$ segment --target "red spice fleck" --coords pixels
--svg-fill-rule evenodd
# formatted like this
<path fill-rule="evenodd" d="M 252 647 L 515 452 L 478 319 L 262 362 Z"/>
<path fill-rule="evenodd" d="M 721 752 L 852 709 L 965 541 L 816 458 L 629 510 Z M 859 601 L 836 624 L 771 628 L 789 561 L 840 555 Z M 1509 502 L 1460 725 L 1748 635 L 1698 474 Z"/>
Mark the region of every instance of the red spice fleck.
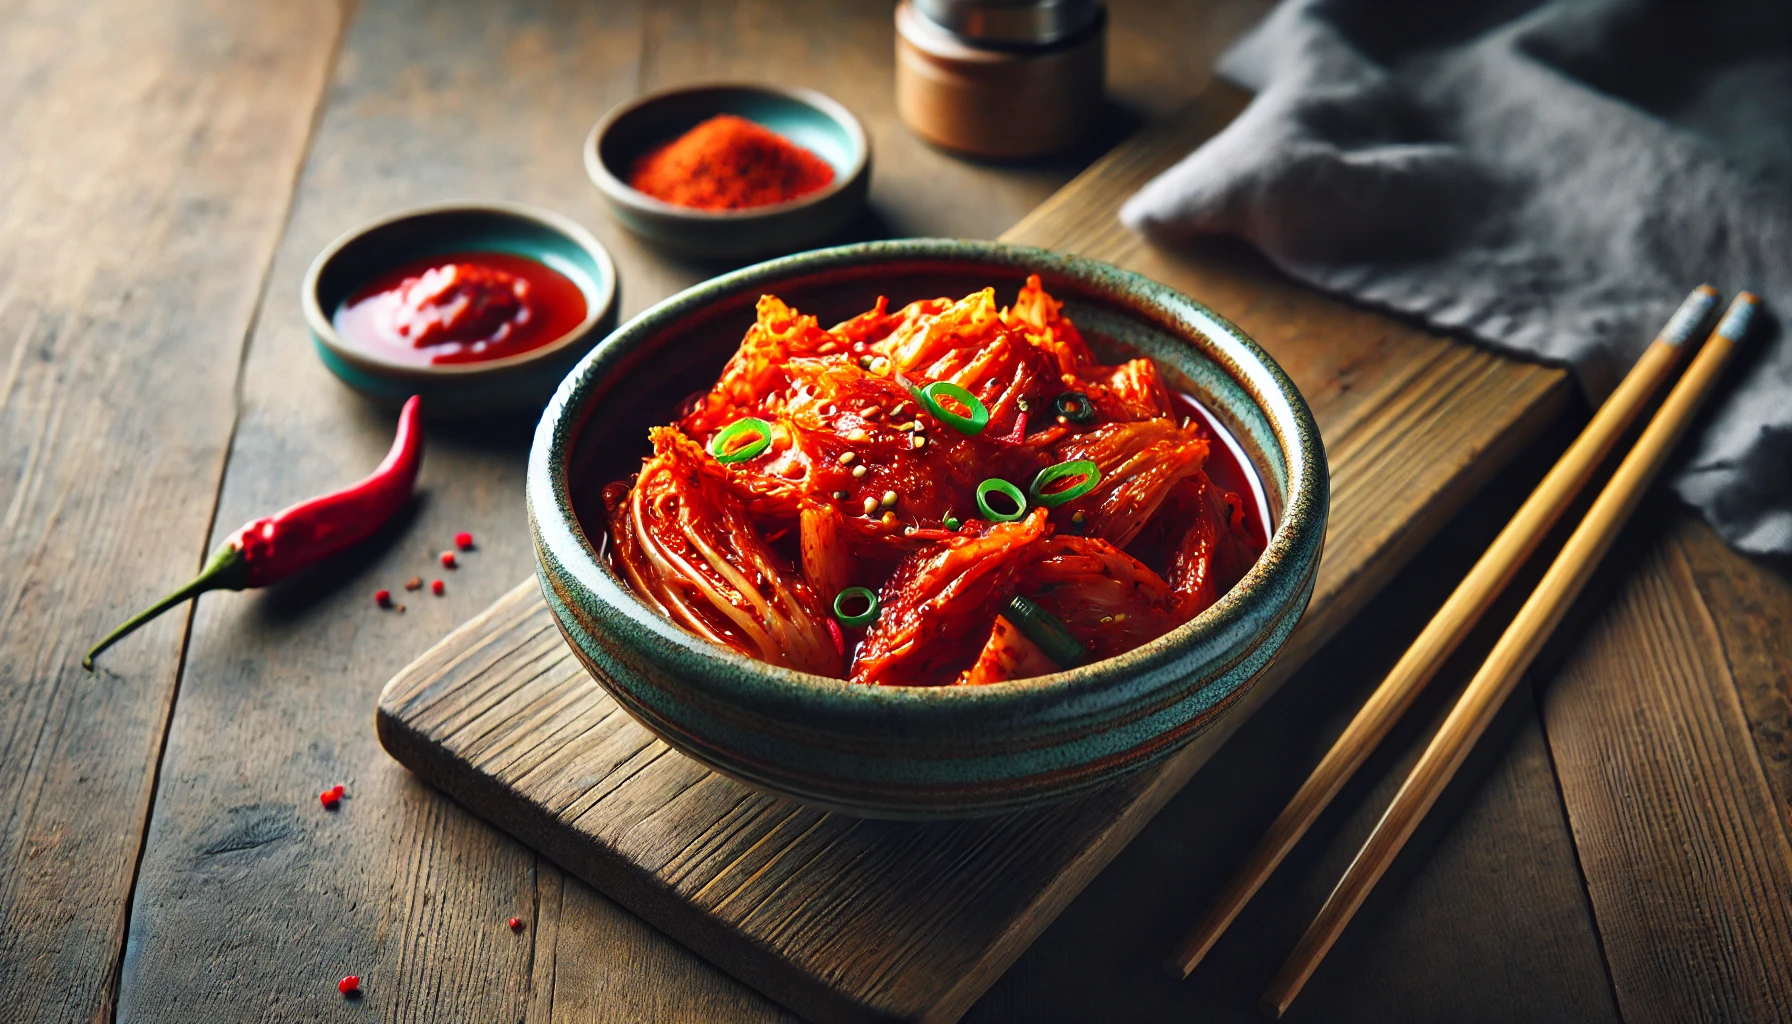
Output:
<path fill-rule="evenodd" d="M 827 187 L 835 179 L 832 167 L 811 151 L 750 120 L 731 115 L 719 115 L 701 123 L 677 139 L 646 154 L 635 163 L 628 182 L 632 188 L 666 202 L 690 208 L 717 210 L 748 208 L 786 202 Z"/>
<path fill-rule="evenodd" d="M 456 534 L 454 540 L 457 547 L 463 551 L 472 549 L 474 544 L 473 536 L 470 532 L 462 531 Z"/>
<path fill-rule="evenodd" d="M 374 598 L 377 605 L 383 608 L 391 606 L 391 595 L 389 590 L 385 589 L 381 589 L 376 591 Z"/>
<path fill-rule="evenodd" d="M 328 809 L 335 809 L 345 794 L 345 788 L 339 784 L 320 793 L 319 798 L 322 805 Z"/>
<path fill-rule="evenodd" d="M 841 628 L 833 618 L 826 618 L 824 621 L 836 648 L 837 653 L 843 656 L 845 652 L 845 645 L 844 638 Z"/>
<path fill-rule="evenodd" d="M 508 927 L 515 931 L 520 931 L 522 928 L 522 920 L 518 917 L 511 917 L 508 922 Z"/>
<path fill-rule="evenodd" d="M 356 975 L 349 975 L 342 978 L 338 984 L 338 990 L 344 997 L 351 997 L 359 992 L 360 978 Z"/>
<path fill-rule="evenodd" d="M 457 568 L 457 559 L 454 551 L 443 551 L 440 556 L 441 563 L 445 568 Z"/>
<path fill-rule="evenodd" d="M 445 593 L 445 586 L 444 581 L 440 579 L 432 580 L 431 589 L 434 594 L 439 596 Z"/>

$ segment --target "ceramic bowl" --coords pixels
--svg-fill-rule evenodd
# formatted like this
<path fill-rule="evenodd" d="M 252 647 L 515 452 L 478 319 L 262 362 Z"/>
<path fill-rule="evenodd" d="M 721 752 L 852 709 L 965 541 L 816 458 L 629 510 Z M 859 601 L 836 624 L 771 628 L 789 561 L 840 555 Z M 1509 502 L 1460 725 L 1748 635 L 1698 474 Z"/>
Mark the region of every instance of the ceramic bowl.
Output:
<path fill-rule="evenodd" d="M 584 157 L 588 175 L 606 199 L 613 217 L 630 230 L 676 253 L 704 258 L 739 259 L 787 253 L 817 243 L 846 226 L 862 210 L 867 196 L 871 164 L 869 140 L 858 120 L 841 104 L 812 90 L 751 84 L 715 84 L 674 88 L 644 96 L 616 107 L 595 125 L 586 140 Z M 699 123 L 719 114 L 732 114 L 757 123 L 810 150 L 832 167 L 836 176 L 828 187 L 785 203 L 738 210 L 698 210 L 667 203 L 631 188 L 626 182 L 637 159 L 655 147 L 674 140 Z"/>
<path fill-rule="evenodd" d="M 304 280 L 301 299 L 316 351 L 327 367 L 347 385 L 386 405 L 396 406 L 413 394 L 420 394 L 427 414 L 452 416 L 494 413 L 541 405 L 573 366 L 614 323 L 617 276 L 608 251 L 585 229 L 561 215 L 519 204 L 484 202 L 434 205 L 401 212 L 358 227 L 337 238 L 315 258 Z M 588 314 L 580 324 L 547 345 L 504 358 L 472 363 L 421 365 L 405 363 L 344 339 L 332 324 L 332 316 L 347 297 L 394 266 L 420 257 L 466 251 L 499 251 L 538 260 L 571 279 L 584 294 Z"/>
<path fill-rule="evenodd" d="M 1159 761 L 1215 723 L 1269 663 L 1301 616 L 1312 591 L 1327 520 L 1328 474 L 1319 432 L 1301 395 L 1272 359 L 1237 328 L 1185 295 L 1114 266 L 1040 250 L 991 243 L 924 239 L 861 244 L 798 254 L 718 277 L 652 307 L 604 340 L 563 383 L 538 426 L 527 472 L 527 498 L 544 594 L 575 653 L 624 708 L 669 744 L 715 770 L 807 804 L 872 817 L 923 818 L 987 814 L 1064 798 Z M 1188 624 L 1125 655 L 1043 677 L 975 687 L 869 687 L 771 666 L 702 641 L 647 608 L 599 555 L 602 485 L 639 469 L 647 424 L 667 422 L 682 397 L 709 386 L 751 322 L 757 297 L 773 292 L 827 325 L 871 307 L 880 293 L 895 303 L 995 286 L 1007 302 L 1028 273 L 1038 273 L 1105 361 L 1143 354 L 1157 360 L 1173 385 L 1197 396 L 1234 437 L 1264 485 L 1274 530 L 1259 562 L 1231 592 Z"/>

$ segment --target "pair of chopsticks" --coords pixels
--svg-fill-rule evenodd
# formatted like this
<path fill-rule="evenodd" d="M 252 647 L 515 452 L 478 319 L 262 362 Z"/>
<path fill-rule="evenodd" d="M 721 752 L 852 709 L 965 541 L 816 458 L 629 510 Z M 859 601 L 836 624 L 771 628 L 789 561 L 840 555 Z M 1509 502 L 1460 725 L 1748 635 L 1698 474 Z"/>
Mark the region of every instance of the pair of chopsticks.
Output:
<path fill-rule="evenodd" d="M 1760 304 L 1754 294 L 1739 294 L 1606 484 L 1463 693 L 1370 836 L 1265 993 L 1260 1008 L 1272 1017 L 1280 1018 L 1438 796 L 1576 598 L 1716 382 Z M 1616 389 L 1484 553 L 1337 740 L 1188 937 L 1173 950 L 1164 965 L 1174 977 L 1186 978 L 1224 931 L 1508 585 L 1679 363 L 1681 354 L 1717 305 L 1719 294 L 1707 284 L 1691 293 Z"/>

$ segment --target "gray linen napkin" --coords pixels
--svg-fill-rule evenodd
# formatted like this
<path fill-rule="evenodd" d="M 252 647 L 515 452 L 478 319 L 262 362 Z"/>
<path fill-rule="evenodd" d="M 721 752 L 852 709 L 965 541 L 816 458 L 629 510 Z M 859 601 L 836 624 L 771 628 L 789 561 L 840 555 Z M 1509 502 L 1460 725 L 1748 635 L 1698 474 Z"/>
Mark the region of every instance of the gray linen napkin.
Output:
<path fill-rule="evenodd" d="M 1236 122 L 1133 196 L 1120 212 L 1124 223 L 1163 243 L 1211 232 L 1241 235 L 1297 279 L 1522 353 L 1571 364 L 1591 400 L 1602 399 L 1692 286 L 1708 280 L 1728 296 L 1745 287 L 1762 295 L 1770 312 L 1792 310 L 1792 2 L 1571 2 L 1287 0 L 1220 61 L 1219 73 L 1258 94 Z M 1752 553 L 1792 554 L 1792 349 L 1772 315 L 1758 318 L 1737 384 L 1723 399 L 1674 485 L 1734 546 Z"/>

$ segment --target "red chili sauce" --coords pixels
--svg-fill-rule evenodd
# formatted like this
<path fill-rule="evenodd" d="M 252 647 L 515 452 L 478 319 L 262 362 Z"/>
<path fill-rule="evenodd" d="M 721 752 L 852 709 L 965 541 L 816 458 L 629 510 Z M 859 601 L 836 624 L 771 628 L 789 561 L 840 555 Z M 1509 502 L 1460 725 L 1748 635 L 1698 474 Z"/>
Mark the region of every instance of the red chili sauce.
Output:
<path fill-rule="evenodd" d="M 351 295 L 335 312 L 332 325 L 344 339 L 368 351 L 416 365 L 470 363 L 500 359 L 539 348 L 560 338 L 584 321 L 587 311 L 584 293 L 573 280 L 537 260 L 501 252 L 464 252 L 431 257 L 401 264 Z"/>

